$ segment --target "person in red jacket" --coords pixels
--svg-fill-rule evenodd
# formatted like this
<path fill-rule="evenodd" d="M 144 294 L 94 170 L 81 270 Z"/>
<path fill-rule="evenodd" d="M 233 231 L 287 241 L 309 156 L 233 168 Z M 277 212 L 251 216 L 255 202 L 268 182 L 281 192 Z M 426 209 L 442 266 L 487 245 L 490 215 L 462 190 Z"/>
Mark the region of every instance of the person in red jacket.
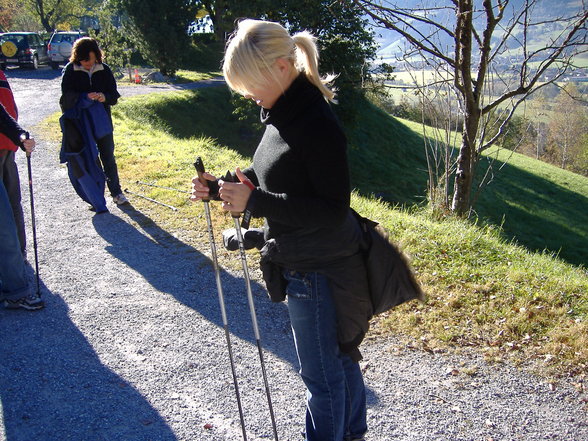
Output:
<path fill-rule="evenodd" d="M 4 183 L 0 179 L 0 255 L 2 259 L 0 266 L 0 300 L 6 308 L 12 309 L 38 310 L 44 307 L 44 302 L 34 293 L 27 277 L 25 261 L 22 257 L 13 214 Z M 0 133 L 4 135 L 15 145 L 20 145 L 22 149 L 29 153 L 33 151 L 35 144 L 34 139 L 22 139 L 25 132 L 11 116 L 1 104 L 0 106 Z"/>
<path fill-rule="evenodd" d="M 15 161 L 15 153 L 18 148 L 8 137 L 0 133 L 0 181 L 2 181 L 5 187 L 13 214 L 17 230 L 21 253 L 26 260 L 26 239 L 25 226 L 22 206 L 21 201 L 20 180 L 17 165 Z M 18 110 L 11 89 L 4 72 L 0 71 L 0 103 L 14 120 L 18 122 Z"/>

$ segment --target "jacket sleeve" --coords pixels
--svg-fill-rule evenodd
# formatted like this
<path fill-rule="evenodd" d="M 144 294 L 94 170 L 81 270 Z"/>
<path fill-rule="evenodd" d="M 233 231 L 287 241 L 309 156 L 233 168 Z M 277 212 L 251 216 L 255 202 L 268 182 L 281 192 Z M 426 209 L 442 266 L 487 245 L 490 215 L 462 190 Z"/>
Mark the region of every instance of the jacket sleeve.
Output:
<path fill-rule="evenodd" d="M 105 104 L 112 106 L 117 104 L 119 96 L 121 96 L 117 89 L 116 81 L 112 72 L 110 68 L 106 65 L 104 65 L 105 70 L 107 74 L 107 79 L 106 90 L 103 92 L 105 96 L 106 100 Z"/>
<path fill-rule="evenodd" d="M 25 132 L 11 116 L 6 110 L 3 105 L 0 105 L 0 131 L 5 135 L 16 145 L 21 146 L 22 144 L 20 137 Z"/>
<path fill-rule="evenodd" d="M 60 98 L 60 104 L 62 111 L 68 110 L 74 107 L 78 100 L 80 93 L 75 89 L 73 79 L 73 64 L 68 64 L 64 69 L 61 84 L 62 95 Z"/>

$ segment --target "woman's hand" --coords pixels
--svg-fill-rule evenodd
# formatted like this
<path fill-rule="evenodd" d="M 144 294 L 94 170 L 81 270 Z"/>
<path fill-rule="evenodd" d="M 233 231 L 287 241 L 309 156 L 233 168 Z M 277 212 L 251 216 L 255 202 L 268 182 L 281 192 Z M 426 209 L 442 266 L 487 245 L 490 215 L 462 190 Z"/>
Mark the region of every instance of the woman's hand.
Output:
<path fill-rule="evenodd" d="M 89 93 L 88 94 L 88 98 L 95 101 L 100 101 L 98 102 L 104 103 L 105 101 L 105 96 L 103 93 L 95 92 L 91 92 Z"/>
<path fill-rule="evenodd" d="M 209 196 L 209 187 L 201 182 L 197 176 L 192 179 L 192 194 L 190 198 L 191 201 L 195 202 L 203 199 L 207 199 Z M 202 174 L 203 178 L 209 181 L 215 181 L 216 177 L 206 172 Z"/>
<path fill-rule="evenodd" d="M 240 182 L 236 183 L 226 182 L 222 180 L 219 181 L 219 188 L 220 186 L 219 195 L 223 201 L 222 208 L 227 211 L 238 213 L 245 211 L 251 193 L 255 188 L 253 184 L 242 172 L 238 166 L 236 169 L 236 175 Z"/>
<path fill-rule="evenodd" d="M 33 152 L 36 144 L 35 140 L 32 138 L 28 139 L 23 139 L 22 142 L 25 152 L 29 155 Z"/>

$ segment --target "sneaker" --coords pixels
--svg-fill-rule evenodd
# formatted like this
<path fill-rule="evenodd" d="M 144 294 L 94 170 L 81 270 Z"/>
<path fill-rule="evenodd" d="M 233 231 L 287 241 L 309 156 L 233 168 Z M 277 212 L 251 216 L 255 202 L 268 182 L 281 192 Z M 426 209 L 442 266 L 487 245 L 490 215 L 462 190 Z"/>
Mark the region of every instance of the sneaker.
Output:
<path fill-rule="evenodd" d="M 14 309 L 37 310 L 41 309 L 45 306 L 41 298 L 35 295 L 30 295 L 32 296 L 25 297 L 15 300 L 10 300 L 6 299 L 4 302 L 4 306 L 8 309 Z"/>
<path fill-rule="evenodd" d="M 118 205 L 128 204 L 129 202 L 125 195 L 122 193 L 118 195 L 114 197 L 113 196 L 113 201 Z"/>

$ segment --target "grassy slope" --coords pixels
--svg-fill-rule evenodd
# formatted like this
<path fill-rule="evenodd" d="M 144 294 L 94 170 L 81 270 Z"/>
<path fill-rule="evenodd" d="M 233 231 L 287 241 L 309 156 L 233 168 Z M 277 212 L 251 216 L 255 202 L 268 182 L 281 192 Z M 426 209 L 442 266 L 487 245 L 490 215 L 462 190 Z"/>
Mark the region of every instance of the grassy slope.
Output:
<path fill-rule="evenodd" d="M 374 332 L 391 332 L 406 336 L 418 345 L 431 350 L 471 346 L 493 359 L 527 360 L 531 358 L 562 372 L 578 372 L 588 366 L 588 278 L 586 271 L 544 254 L 533 253 L 504 239 L 498 228 L 476 226 L 466 221 L 451 219 L 436 222 L 422 209 L 394 209 L 388 204 L 368 196 L 373 193 L 385 195 L 387 199 L 407 204 L 420 200 L 425 188 L 424 160 L 418 126 L 396 121 L 364 103 L 363 114 L 357 128 L 349 132 L 352 175 L 356 191 L 353 198 L 353 206 L 363 214 L 381 222 L 411 257 L 415 269 L 429 296 L 427 303 L 404 305 L 374 321 Z M 138 180 L 187 189 L 193 172 L 192 162 L 197 155 L 203 156 L 208 169 L 222 175 L 229 167 L 249 164 L 252 141 L 239 139 L 242 129 L 230 114 L 229 95 L 224 87 L 124 99 L 115 110 L 117 154 L 122 179 L 134 190 L 180 208 L 179 213 L 135 198 L 133 203 L 144 215 L 187 242 L 206 239 L 205 228 L 200 205 L 188 202 L 183 194 L 133 184 Z M 576 191 L 565 190 L 560 187 L 569 177 L 549 168 L 544 173 L 555 174 L 549 178 L 560 185 L 545 184 L 545 178 L 527 170 L 524 158 L 513 164 L 512 178 L 521 187 L 554 192 L 550 200 L 555 206 L 563 194 L 585 192 L 585 179 L 573 184 Z M 217 234 L 232 222 L 213 204 Z M 560 207 L 565 216 L 581 216 L 582 206 Z M 521 194 L 520 205 L 530 198 L 518 189 L 507 198 L 514 201 Z M 546 237 L 553 229 L 551 221 L 545 228 Z M 533 162 L 534 170 L 541 169 L 542 164 Z M 516 180 L 517 175 L 529 181 Z M 577 236 L 583 235 L 581 226 Z"/>
<path fill-rule="evenodd" d="M 433 350 L 451 347 L 473 346 L 494 360 L 536 358 L 548 367 L 565 372 L 586 371 L 588 363 L 588 277 L 586 272 L 545 254 L 533 253 L 508 241 L 512 238 L 532 249 L 561 250 L 560 257 L 574 263 L 586 263 L 588 228 L 586 204 L 588 180 L 515 154 L 482 197 L 477 207 L 478 214 L 504 229 L 473 226 L 465 221 L 450 219 L 435 222 L 425 211 L 397 209 L 368 197 L 374 194 L 394 203 L 409 206 L 423 202 L 427 179 L 421 125 L 392 119 L 367 103 L 361 103 L 357 126 L 348 131 L 351 172 L 356 192 L 353 198 L 353 206 L 363 214 L 381 222 L 411 256 L 414 267 L 429 296 L 427 303 L 404 305 L 374 320 L 374 332 L 392 332 L 409 337 L 412 343 Z M 206 230 L 201 207 L 188 201 L 186 194 L 136 184 L 138 180 L 187 190 L 193 173 L 192 162 L 197 155 L 204 156 L 208 169 L 222 175 L 230 165 L 247 165 L 255 144 L 250 128 L 240 125 L 231 114 L 228 91 L 221 89 L 207 89 L 159 96 L 124 98 L 114 111 L 117 155 L 122 181 L 130 189 L 178 207 L 178 213 L 138 198 L 132 198 L 140 225 L 155 222 L 185 242 L 206 242 Z M 209 78 L 218 74 L 223 45 L 211 46 L 193 45 L 187 68 Z M 217 234 L 225 227 L 232 227 L 232 220 L 218 208 L 218 204 L 211 204 Z M 189 81 L 200 77 L 189 71 L 179 71 L 180 81 Z M 234 261 L 231 254 L 219 249 L 224 265 Z M 47 122 L 53 132 L 58 120 L 54 118 Z"/>
<path fill-rule="evenodd" d="M 573 264 L 588 266 L 588 179 L 576 174 L 520 154 L 502 150 L 489 150 L 480 163 L 479 174 L 483 174 L 489 163 L 493 159 L 494 176 L 491 183 L 482 191 L 475 205 L 475 210 L 480 220 L 495 225 L 500 225 L 505 238 L 515 241 L 533 251 L 548 251 Z M 358 126 L 349 132 L 351 162 L 354 181 L 362 194 L 375 194 L 393 203 L 404 204 L 415 204 L 425 201 L 427 183 L 426 162 L 421 124 L 392 118 L 365 102 L 360 110 L 360 118 Z"/>

